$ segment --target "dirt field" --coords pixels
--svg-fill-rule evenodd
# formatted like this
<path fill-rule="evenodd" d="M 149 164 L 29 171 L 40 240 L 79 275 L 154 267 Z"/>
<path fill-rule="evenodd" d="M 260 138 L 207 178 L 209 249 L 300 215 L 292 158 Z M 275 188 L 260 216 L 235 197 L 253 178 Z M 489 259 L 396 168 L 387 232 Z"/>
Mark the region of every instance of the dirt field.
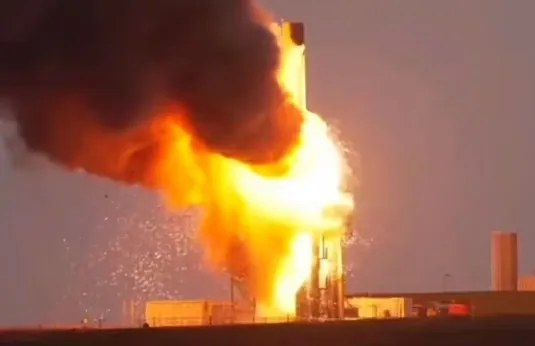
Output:
<path fill-rule="evenodd" d="M 372 321 L 318 323 L 310 324 L 294 324 L 211 327 L 196 327 L 145 329 L 63 330 L 17 330 L 0 332 L 0 345 L 57 345 L 66 346 L 87 345 L 102 346 L 106 345 L 115 346 L 180 346 L 230 345 L 243 346 L 279 346 L 294 345 L 313 346 L 317 345 L 328 346 L 341 346 L 350 345 L 367 346 L 392 345 L 431 346 L 435 345 L 454 346 L 458 345 L 475 346 L 495 345 L 514 346 L 535 346 L 535 316 L 523 317 L 500 317 L 469 319 L 433 319 L 421 320 L 417 319 Z"/>

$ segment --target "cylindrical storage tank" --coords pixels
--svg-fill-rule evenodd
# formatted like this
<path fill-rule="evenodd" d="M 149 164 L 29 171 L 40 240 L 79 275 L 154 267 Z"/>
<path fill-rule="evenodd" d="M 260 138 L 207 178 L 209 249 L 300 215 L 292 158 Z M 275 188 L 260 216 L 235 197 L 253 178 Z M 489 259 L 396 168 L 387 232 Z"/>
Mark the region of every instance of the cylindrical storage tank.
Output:
<path fill-rule="evenodd" d="M 491 246 L 491 266 L 492 288 L 495 291 L 516 291 L 518 284 L 518 261 L 517 238 L 517 234 L 512 232 L 495 231 L 492 235 Z"/>

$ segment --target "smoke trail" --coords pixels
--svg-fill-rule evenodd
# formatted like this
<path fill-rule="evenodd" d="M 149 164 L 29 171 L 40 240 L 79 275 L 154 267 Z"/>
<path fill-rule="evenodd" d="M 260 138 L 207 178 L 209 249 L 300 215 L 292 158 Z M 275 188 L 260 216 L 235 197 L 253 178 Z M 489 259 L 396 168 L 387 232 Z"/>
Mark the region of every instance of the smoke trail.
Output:
<path fill-rule="evenodd" d="M 167 144 L 166 129 L 159 125 L 161 114 L 170 114 L 194 136 L 195 145 L 250 163 L 267 163 L 279 159 L 295 144 L 302 120 L 301 112 L 291 103 L 278 83 L 276 74 L 279 64 L 279 49 L 276 39 L 268 27 L 270 19 L 249 0 L 6 0 L 0 2 L 0 94 L 10 102 L 22 138 L 30 149 L 47 154 L 52 160 L 72 168 L 83 168 L 90 172 L 126 182 L 154 185 L 149 172 L 158 161 Z"/>

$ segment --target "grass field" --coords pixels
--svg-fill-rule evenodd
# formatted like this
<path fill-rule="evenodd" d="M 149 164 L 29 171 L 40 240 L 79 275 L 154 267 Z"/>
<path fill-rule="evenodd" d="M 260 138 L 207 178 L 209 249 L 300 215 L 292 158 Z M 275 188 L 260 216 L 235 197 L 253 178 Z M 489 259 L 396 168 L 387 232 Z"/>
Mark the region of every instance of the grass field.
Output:
<path fill-rule="evenodd" d="M 463 345 L 470 346 L 498 345 L 511 346 L 535 346 L 535 316 L 500 317 L 469 319 L 415 319 L 393 320 L 374 320 L 347 322 L 273 324 L 265 325 L 248 325 L 139 329 L 91 329 L 45 330 L 41 329 L 29 330 L 0 330 L 0 345 L 59 345 L 64 346 L 87 345 L 102 346 L 106 345 L 121 346 L 139 345 L 148 346 L 201 346 L 210 345 L 285 346 L 294 345 L 313 346 L 317 345 L 330 346 L 356 345 L 361 346 L 399 345 L 424 346 L 442 345 L 447 346 Z"/>

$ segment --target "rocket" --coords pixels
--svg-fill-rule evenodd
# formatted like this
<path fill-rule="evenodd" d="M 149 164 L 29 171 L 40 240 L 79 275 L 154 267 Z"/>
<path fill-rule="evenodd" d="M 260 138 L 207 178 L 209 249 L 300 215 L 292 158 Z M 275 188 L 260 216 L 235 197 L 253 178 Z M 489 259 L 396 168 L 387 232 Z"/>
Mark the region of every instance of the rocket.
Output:
<path fill-rule="evenodd" d="M 313 263 L 310 269 L 309 280 L 303 285 L 296 298 L 296 318 L 304 320 L 327 319 L 342 319 L 344 308 L 344 292 L 342 238 L 338 229 L 334 232 L 327 232 L 317 236 L 313 243 Z M 293 77 L 290 86 L 298 104 L 303 109 L 307 109 L 306 76 L 306 61 L 305 28 L 303 23 L 297 22 L 283 22 L 281 28 L 281 47 L 284 54 L 299 54 L 298 65 L 295 70 L 299 75 Z"/>

